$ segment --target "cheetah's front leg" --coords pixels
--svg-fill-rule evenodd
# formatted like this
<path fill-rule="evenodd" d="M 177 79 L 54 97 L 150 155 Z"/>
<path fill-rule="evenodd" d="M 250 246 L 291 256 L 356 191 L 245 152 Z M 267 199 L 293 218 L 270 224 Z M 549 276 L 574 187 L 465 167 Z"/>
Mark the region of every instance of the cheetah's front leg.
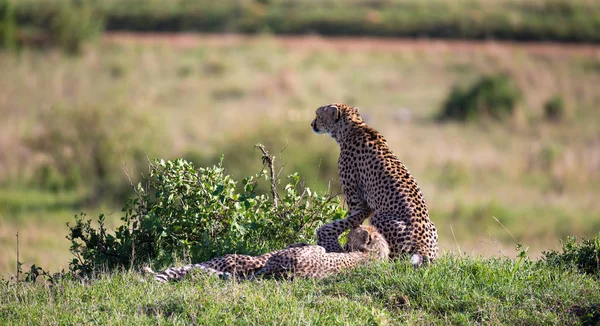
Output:
<path fill-rule="evenodd" d="M 324 247 L 327 252 L 345 252 L 339 243 L 338 238 L 346 230 L 357 227 L 367 218 L 368 218 L 372 211 L 366 205 L 362 205 L 354 208 L 355 209 L 350 209 L 350 214 L 346 219 L 338 220 L 320 227 L 317 231 L 317 245 Z"/>

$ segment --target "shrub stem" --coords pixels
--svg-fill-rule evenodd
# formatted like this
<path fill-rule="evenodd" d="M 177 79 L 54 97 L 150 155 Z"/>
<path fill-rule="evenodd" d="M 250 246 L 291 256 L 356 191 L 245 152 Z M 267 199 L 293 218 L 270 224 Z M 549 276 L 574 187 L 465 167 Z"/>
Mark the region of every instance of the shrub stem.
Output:
<path fill-rule="evenodd" d="M 263 164 L 265 164 L 269 166 L 271 186 L 272 195 L 275 208 L 276 207 L 278 207 L 278 196 L 276 188 L 276 184 L 274 168 L 274 163 L 275 157 L 269 155 L 264 146 L 264 145 L 260 144 L 256 144 L 255 147 L 259 149 L 260 149 L 263 154 L 262 158 L 263 162 Z"/>

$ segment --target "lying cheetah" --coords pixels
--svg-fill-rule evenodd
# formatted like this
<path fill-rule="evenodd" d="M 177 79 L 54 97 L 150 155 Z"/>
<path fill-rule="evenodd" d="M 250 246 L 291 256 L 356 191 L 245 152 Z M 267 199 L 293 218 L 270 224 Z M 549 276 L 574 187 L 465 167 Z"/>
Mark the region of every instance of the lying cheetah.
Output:
<path fill-rule="evenodd" d="M 278 276 L 288 278 L 297 276 L 302 277 L 323 278 L 352 268 L 369 260 L 386 260 L 389 255 L 389 247 L 384 237 L 372 226 L 365 225 L 352 229 L 348 235 L 348 241 L 345 246 L 347 253 L 326 253 L 324 248 L 317 245 L 310 245 L 302 244 L 292 245 L 285 249 L 272 252 L 259 256 L 235 255 L 226 255 L 222 257 L 218 257 L 203 263 L 170 268 L 160 273 L 153 272 L 150 268 L 146 267 L 144 271 L 154 275 L 155 281 L 166 282 L 170 280 L 180 280 L 193 269 L 199 269 L 226 278 L 235 275 L 240 278 L 252 278 L 256 276 Z"/>
<path fill-rule="evenodd" d="M 345 247 L 346 252 L 340 253 L 326 252 L 325 248 L 317 245 L 313 245 L 291 248 L 277 253 L 271 256 L 267 261 L 264 267 L 257 271 L 256 276 L 281 276 L 286 278 L 297 277 L 324 278 L 339 273 L 343 271 L 352 269 L 358 265 L 370 260 L 387 260 L 389 256 L 389 247 L 387 242 L 383 236 L 377 231 L 375 227 L 370 226 L 360 226 L 351 230 L 348 235 L 348 241 Z"/>
<path fill-rule="evenodd" d="M 403 253 L 411 254 L 411 263 L 416 267 L 436 259 L 438 254 L 437 231 L 430 219 L 426 204 L 420 189 L 406 167 L 392 152 L 383 136 L 365 124 L 359 113 L 358 108 L 342 104 L 329 104 L 316 109 L 316 117 L 311 123 L 312 130 L 318 134 L 328 133 L 339 145 L 340 149 L 338 164 L 340 182 L 349 210 L 349 216 L 321 227 L 317 232 L 318 244 L 330 252 L 343 252 L 338 240 L 339 235 L 348 229 L 356 227 L 372 214 L 371 222 L 386 239 L 390 246 L 392 259 Z"/>

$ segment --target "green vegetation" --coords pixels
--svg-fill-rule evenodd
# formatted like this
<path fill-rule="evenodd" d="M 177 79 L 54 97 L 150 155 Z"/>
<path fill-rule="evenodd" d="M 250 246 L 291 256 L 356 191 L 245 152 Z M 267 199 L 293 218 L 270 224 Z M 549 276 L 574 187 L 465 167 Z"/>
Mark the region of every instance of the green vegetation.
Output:
<path fill-rule="evenodd" d="M 83 0 L 70 0 L 50 2 L 42 1 L 37 3 L 6 0 L 0 0 L 0 40 L 4 42 L 4 47 L 11 48 L 25 44 L 44 47 L 51 46 L 56 46 L 70 54 L 77 54 L 81 52 L 84 43 L 94 38 L 104 30 L 104 24 L 101 14 L 95 6 L 93 1 Z"/>
<path fill-rule="evenodd" d="M 296 174 L 290 176 L 291 182 L 283 187 L 284 194 L 280 199 L 276 187 L 280 180 L 272 180 L 273 198 L 257 194 L 258 183 L 254 177 L 243 179 L 240 192 L 236 190 L 236 182 L 226 175 L 221 165 L 196 169 L 189 163 L 181 159 L 170 161 L 157 161 L 151 165 L 149 182 L 136 186 L 136 197 L 127 202 L 122 210 L 126 214 L 120 219 L 124 222 L 113 234 L 104 227 L 104 214 L 99 216 L 97 229 L 91 226 L 91 221 L 83 215 L 77 216 L 75 224 L 70 227 L 71 250 L 75 257 L 71 264 L 71 271 L 79 275 L 89 275 L 100 270 L 112 270 L 152 263 L 160 267 L 171 265 L 177 260 L 186 259 L 201 261 L 229 253 L 259 254 L 283 248 L 292 243 L 312 241 L 317 228 L 329 221 L 342 218 L 344 213 L 335 197 L 323 196 L 307 188 L 299 190 L 300 177 Z M 263 172 L 255 178 L 267 177 L 267 172 Z"/>
<path fill-rule="evenodd" d="M 93 228 L 85 216 L 76 216 L 76 224 L 70 228 L 71 251 L 76 255 L 68 272 L 52 274 L 33 264 L 25 274 L 24 282 L 2 279 L 0 283 L 0 309 L 5 321 L 12 324 L 83 323 L 194 323 L 201 319 L 203 324 L 339 323 L 356 324 L 484 323 L 503 324 L 595 324 L 600 322 L 600 284 L 596 281 L 600 273 L 600 234 L 579 244 L 570 236 L 563 246 L 563 252 L 549 251 L 541 261 L 530 261 L 526 249 L 518 246 L 518 260 L 501 257 L 487 259 L 451 254 L 444 255 L 430 266 L 414 269 L 408 260 L 372 264 L 322 280 L 298 279 L 291 281 L 264 279 L 251 281 L 223 280 L 197 271 L 179 283 L 162 284 L 132 271 L 145 264 L 160 265 L 182 258 L 199 261 L 230 251 L 258 253 L 292 242 L 306 240 L 320 223 L 343 216 L 338 201 L 315 194 L 306 189 L 301 195 L 296 190 L 300 177 L 292 175 L 292 183 L 285 186 L 285 197 L 256 195 L 257 184 L 252 177 L 244 180 L 241 194 L 236 192 L 236 183 L 218 166 L 196 169 L 184 160 L 157 161 L 151 166 L 150 181 L 135 188 L 137 196 L 125 205 L 123 223 L 113 234 L 104 227 L 104 215 L 99 216 L 99 228 Z M 271 161 L 269 175 L 275 173 Z M 264 152 L 266 160 L 274 159 Z M 274 188 L 278 180 L 271 180 Z"/>
<path fill-rule="evenodd" d="M 0 259 L 0 273 L 15 273 L 16 232 L 19 232 L 20 259 L 27 267 L 33 263 L 53 271 L 67 268 L 71 259 L 66 223 L 81 210 L 95 218 L 103 212 L 107 231 L 120 227 L 121 208 L 130 195 L 128 174 L 135 185 L 148 170 L 147 157 L 184 157 L 198 167 L 219 164 L 223 153 L 224 173 L 239 181 L 263 170 L 260 153 L 253 146 L 262 142 L 276 158 L 278 177 L 288 183 L 284 177 L 297 171 L 303 177 L 298 185 L 322 193 L 338 193 L 337 166 L 338 147 L 333 140 L 313 134 L 309 125 L 319 104 L 341 101 L 359 106 L 368 123 L 384 135 L 393 150 L 412 172 L 424 192 L 433 219 L 439 229 L 442 249 L 494 255 L 512 248 L 516 242 L 493 217 L 497 218 L 519 241 L 529 246 L 532 258 L 557 245 L 559 239 L 571 235 L 591 237 L 600 228 L 598 199 L 600 188 L 597 133 L 600 73 L 597 55 L 587 49 L 547 46 L 506 45 L 459 47 L 421 43 L 375 43 L 353 39 L 351 48 L 342 41 L 309 38 L 294 40 L 263 36 L 246 38 L 196 37 L 187 35 L 180 38 L 109 38 L 74 57 L 55 51 L 22 50 L 17 54 L 0 52 L 0 182 L 0 244 L 7 254 Z M 520 123 L 432 123 L 454 85 L 471 85 L 485 75 L 508 74 L 523 95 L 514 116 Z M 555 94 L 560 94 L 568 110 L 568 121 L 556 124 L 545 123 L 544 103 Z M 257 194 L 268 193 L 268 187 L 260 187 Z"/>
<path fill-rule="evenodd" d="M 14 49 L 16 45 L 16 23 L 13 6 L 10 2 L 3 0 L 0 3 L 0 48 L 10 49 Z"/>
<path fill-rule="evenodd" d="M 445 103 L 439 116 L 439 120 L 449 120 L 470 121 L 477 120 L 488 117 L 500 120 L 510 117 L 513 113 L 517 104 L 521 98 L 521 93 L 515 86 L 511 79 L 504 75 L 496 75 L 492 76 L 484 76 L 468 89 L 462 89 L 458 87 L 453 88 Z"/>
<path fill-rule="evenodd" d="M 53 0 L 13 0 L 19 25 L 43 33 L 47 29 L 49 36 L 69 48 L 78 44 L 70 42 L 89 36 L 88 30 L 94 30 L 100 21 L 105 21 L 108 30 L 131 31 L 181 31 L 301 34 L 387 36 L 481 39 L 532 40 L 579 42 L 600 42 L 600 6 L 596 1 L 580 0 L 501 0 L 497 1 L 477 0 L 450 1 L 446 0 L 410 1 L 355 0 L 351 1 L 329 0 L 315 2 L 310 0 L 292 1 L 285 0 L 253 1 L 225 0 L 220 1 L 202 0 L 198 1 L 180 0 L 166 1 L 128 0 L 75 1 Z M 65 22 L 64 26 L 53 26 L 53 16 Z M 76 34 L 65 35 L 66 30 Z"/>
<path fill-rule="evenodd" d="M 81 52 L 84 42 L 100 34 L 104 29 L 102 18 L 96 13 L 96 9 L 92 5 L 93 1 L 81 0 L 69 0 L 65 1 L 59 1 L 46 12 L 42 10 L 43 16 L 36 16 L 34 20 L 38 22 L 40 27 L 47 33 L 40 36 L 45 37 L 50 44 L 56 44 L 62 49 L 69 53 L 76 54 Z"/>
<path fill-rule="evenodd" d="M 454 43 L 373 39 L 281 38 L 269 34 L 306 34 L 563 41 L 596 43 L 600 41 L 600 4 L 589 0 L 440 0 L 422 1 L 324 0 L 316 7 L 312 1 L 0 0 L 0 245 L 2 252 L 0 267 L 0 319 L 6 324 L 168 323 L 203 324 L 399 324 L 599 324 L 600 206 L 600 172 L 598 136 L 600 65 L 596 46 Z M 159 268 L 171 263 L 203 260 L 228 252 L 259 253 L 299 241 L 312 241 L 315 227 L 344 214 L 336 198 L 329 200 L 322 193 L 337 193 L 337 147 L 333 140 L 313 135 L 308 125 L 318 105 L 339 101 L 359 106 L 367 122 L 382 133 L 419 182 L 440 235 L 442 258 L 431 267 L 415 270 L 405 261 L 377 264 L 326 280 L 224 282 L 204 275 L 176 284 L 142 283 L 133 270 L 143 263 Z M 256 33 L 260 36 L 207 35 L 170 37 L 109 34 L 96 44 L 88 42 L 105 31 L 187 31 Z M 254 143 L 265 143 L 280 166 L 274 171 L 280 202 L 274 205 L 267 180 L 262 181 L 264 165 Z M 483 124 L 432 123 L 450 102 L 454 117 L 490 116 Z M 516 243 L 528 244 L 532 262 L 522 249 L 516 262 L 501 254 Z M 14 273 L 22 280 L 46 279 L 47 283 L 14 282 Z M 149 172 L 147 157 L 163 157 L 169 161 L 152 163 Z M 462 252 L 497 257 L 492 259 L 464 257 Z M 552 249 L 560 238 L 567 238 L 560 252 Z M 52 276 L 38 266 L 50 271 L 69 270 Z M 495 120 L 510 115 L 512 124 Z M 184 157 L 205 170 L 173 157 Z M 475 85 L 461 92 L 455 85 Z M 44 46 L 44 52 L 22 45 Z M 77 214 L 85 210 L 98 219 Z M 579 243 L 569 234 L 585 238 Z"/>
<path fill-rule="evenodd" d="M 146 155 L 162 144 L 149 117 L 134 115 L 134 111 L 123 108 L 91 106 L 82 108 L 64 107 L 55 107 L 51 110 L 42 110 L 37 118 L 45 124 L 24 138 L 27 147 L 49 159 L 37 166 L 32 178 L 33 186 L 56 192 L 83 189 L 93 191 L 87 200 L 95 202 L 108 198 L 121 201 L 126 194 L 132 181 L 111 172 L 125 167 L 129 175 L 137 175 L 147 167 Z"/>
<path fill-rule="evenodd" d="M 571 267 L 581 272 L 596 276 L 600 278 L 600 233 L 594 238 L 588 239 L 584 238 L 580 243 L 577 242 L 577 238 L 573 236 L 569 236 L 562 244 L 562 252 L 560 252 L 553 250 L 544 253 L 545 260 L 548 264 L 565 267 Z"/>
<path fill-rule="evenodd" d="M 339 276 L 317 281 L 302 279 L 292 281 L 264 280 L 249 282 L 222 281 L 199 273 L 179 283 L 159 284 L 133 273 L 110 273 L 88 282 L 63 280 L 52 286 L 37 284 L 0 282 L 0 311 L 7 324 L 133 324 L 148 323 L 228 325 L 233 324 L 348 324 L 353 325 L 390 324 L 458 324 L 555 325 L 576 324 L 593 325 L 600 322 L 600 283 L 594 277 L 526 260 L 516 261 L 505 258 L 484 259 L 445 255 L 432 266 L 415 270 L 408 261 L 370 265 Z"/>
<path fill-rule="evenodd" d="M 545 103 L 544 108 L 544 112 L 545 118 L 549 121 L 557 122 L 563 120 L 565 117 L 566 111 L 564 99 L 559 95 L 554 95 Z"/>
<path fill-rule="evenodd" d="M 219 162 L 224 152 L 222 176 L 232 175 L 219 191 L 213 185 L 202 195 L 177 186 L 177 177 L 165 183 L 147 179 L 164 193 L 144 199 L 155 209 L 148 217 L 166 231 L 164 253 L 146 250 L 147 263 L 161 265 L 178 256 L 184 261 L 203 257 L 193 244 L 180 241 L 183 228 L 194 223 L 200 239 L 209 212 L 226 207 L 247 231 L 244 243 L 223 233 L 219 246 L 255 252 L 296 241 L 283 231 L 281 239 L 267 242 L 271 230 L 294 230 L 298 225 L 262 225 L 259 232 L 245 225 L 251 217 L 242 200 L 244 181 L 233 186 L 229 181 L 262 172 L 261 153 L 252 147 L 256 141 L 264 141 L 280 166 L 285 165 L 282 177 L 300 169 L 305 179 L 292 179 L 294 199 L 305 187 L 324 191 L 331 180 L 335 192 L 337 146 L 332 140 L 313 135 L 308 127 L 316 107 L 339 99 L 359 106 L 368 123 L 383 133 L 394 150 L 419 181 L 440 234 L 442 251 L 459 250 L 494 255 L 516 242 L 503 225 L 535 255 L 570 234 L 591 237 L 600 229 L 598 199 L 600 175 L 595 162 L 600 74 L 596 56 L 556 49 L 541 53 L 531 49 L 510 47 L 492 51 L 444 48 L 393 50 L 341 50 L 330 42 L 291 48 L 274 37 L 225 43 L 196 43 L 184 48 L 136 43 L 100 44 L 74 58 L 57 52 L 41 53 L 24 49 L 18 56 L 0 52 L 0 164 L 0 243 L 6 254 L 0 264 L 1 273 L 16 273 L 15 234 L 19 233 L 20 259 L 26 272 L 32 263 L 55 272 L 73 259 L 65 235 L 82 226 L 78 241 L 81 258 L 73 266 L 107 261 L 97 244 L 108 243 L 126 257 L 111 266 L 130 268 L 132 229 L 161 237 L 157 227 L 119 220 L 125 214 L 103 200 L 86 207 L 97 188 L 107 184 L 104 194 L 116 193 L 130 184 L 119 158 L 130 168 L 146 162 L 143 152 L 153 157 L 186 156 L 204 167 Z M 446 254 L 432 267 L 414 270 L 407 261 L 370 266 L 327 280 L 228 282 L 202 276 L 176 284 L 138 283 L 140 275 L 112 271 L 83 282 L 66 278 L 53 284 L 1 282 L 0 287 L 0 313 L 7 324 L 146 323 L 268 324 L 277 322 L 304 323 L 395 324 L 400 323 L 597 324 L 600 303 L 597 273 L 598 237 L 576 244 L 572 242 L 560 253 L 547 253 L 542 261 L 472 258 Z M 507 71 L 522 94 L 523 125 L 431 123 L 454 84 L 469 85 L 486 75 Z M 572 114 L 569 124 L 545 124 L 545 100 L 560 93 Z M 104 213 L 103 229 L 85 217 L 68 228 L 64 224 L 81 210 Z M 172 205 L 176 198 L 211 199 L 209 207 Z M 259 205 L 258 198 L 270 190 L 268 185 L 256 188 L 256 205 L 270 214 L 278 212 L 266 201 Z M 194 175 L 188 164 L 169 166 L 180 175 Z M 144 246 L 137 242 L 135 265 L 143 263 Z M 134 184 L 145 169 L 137 167 L 129 174 Z M 410 111 L 413 120 L 396 119 L 398 112 Z M 93 156 L 100 156 L 108 161 L 95 166 Z M 280 216 L 271 215 L 263 223 L 274 223 Z M 121 181 L 103 183 L 102 175 Z M 205 255 L 222 254 L 217 246 Z M 279 184 L 282 200 L 288 192 Z M 311 238 L 309 227 L 302 236 Z M 132 194 L 123 191 L 122 201 Z M 97 175 L 97 166 L 107 170 Z M 160 199 L 170 204 L 160 208 Z"/>

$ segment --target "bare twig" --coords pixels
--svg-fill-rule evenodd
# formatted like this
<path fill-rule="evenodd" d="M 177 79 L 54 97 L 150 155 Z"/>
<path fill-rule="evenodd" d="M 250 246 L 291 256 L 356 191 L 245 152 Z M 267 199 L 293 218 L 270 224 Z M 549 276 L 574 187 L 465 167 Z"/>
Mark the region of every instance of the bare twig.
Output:
<path fill-rule="evenodd" d="M 17 241 L 16 248 L 16 278 L 17 284 L 19 281 L 20 261 L 19 256 L 19 235 L 17 231 L 16 236 L 16 243 Z"/>
<path fill-rule="evenodd" d="M 265 148 L 263 144 L 256 144 L 254 147 L 260 149 L 263 154 L 262 159 L 264 165 L 268 165 L 270 174 L 272 195 L 275 207 L 278 207 L 278 203 L 279 199 L 276 188 L 276 181 L 274 167 L 274 163 L 275 157 L 269 155 Z"/>
<path fill-rule="evenodd" d="M 287 164 L 287 162 L 284 162 L 281 166 L 276 176 L 277 179 L 279 179 L 281 174 L 282 173 L 284 169 Z M 283 153 L 287 148 L 288 144 L 286 138 L 286 143 L 282 150 L 279 153 L 279 157 L 280 161 L 283 161 Z"/>
<path fill-rule="evenodd" d="M 303 184 L 300 186 L 304 189 L 303 190 L 295 204 L 296 208 L 297 207 L 305 196 L 307 192 L 306 187 L 305 188 Z"/>
<path fill-rule="evenodd" d="M 276 176 L 277 179 L 279 179 L 281 174 L 282 173 L 284 169 L 287 164 L 287 162 L 286 162 L 282 164 L 280 169 L 279 170 L 279 171 Z"/>

